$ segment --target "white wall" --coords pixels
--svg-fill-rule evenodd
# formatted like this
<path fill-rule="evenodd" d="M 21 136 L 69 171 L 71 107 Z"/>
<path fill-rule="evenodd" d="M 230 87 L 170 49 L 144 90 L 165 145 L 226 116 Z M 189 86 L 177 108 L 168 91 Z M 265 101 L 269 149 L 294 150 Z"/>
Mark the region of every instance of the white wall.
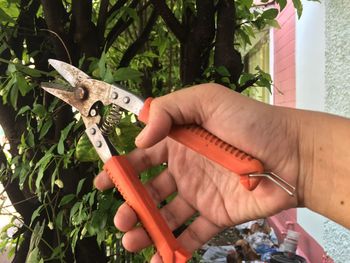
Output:
<path fill-rule="evenodd" d="M 325 111 L 325 95 L 326 91 L 325 84 L 325 9 L 324 0 L 321 4 L 316 2 L 303 1 L 304 10 L 300 20 L 297 20 L 296 27 L 296 108 L 321 111 Z M 323 217 L 305 208 L 297 210 L 297 221 L 323 248 L 325 244 L 323 238 L 324 230 L 323 225 L 326 219 Z"/>
<path fill-rule="evenodd" d="M 296 106 L 298 108 L 329 112 L 335 114 L 350 117 L 350 33 L 349 0 L 321 0 L 322 3 L 310 2 L 303 0 L 304 9 L 302 17 L 297 23 L 296 30 Z M 325 250 L 332 259 L 337 263 L 349 262 L 350 252 L 350 231 L 327 219 L 312 212 L 307 209 L 298 209 L 297 216 L 298 223 L 309 233 L 310 233 Z"/>
<path fill-rule="evenodd" d="M 298 108 L 314 110 L 320 111 L 324 111 L 325 99 L 325 8 L 324 1 L 321 3 L 307 1 L 303 1 L 304 10 L 300 20 L 297 20 L 296 27 L 296 107 Z"/>
<path fill-rule="evenodd" d="M 325 2 L 326 18 L 326 49 L 325 80 L 326 86 L 325 109 L 328 112 L 343 116 L 350 118 L 350 31 L 349 0 L 321 0 Z M 350 262 L 350 231 L 329 220 L 324 223 L 324 232 L 325 248 L 329 255 L 333 258 L 336 263 Z"/>

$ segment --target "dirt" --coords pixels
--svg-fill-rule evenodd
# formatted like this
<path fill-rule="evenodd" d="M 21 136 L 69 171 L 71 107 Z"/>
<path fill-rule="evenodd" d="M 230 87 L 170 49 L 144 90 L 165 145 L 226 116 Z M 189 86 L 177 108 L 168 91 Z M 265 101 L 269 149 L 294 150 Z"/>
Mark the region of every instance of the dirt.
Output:
<path fill-rule="evenodd" d="M 217 246 L 234 245 L 237 240 L 242 239 L 240 238 L 238 230 L 234 227 L 232 227 L 225 230 L 218 235 L 211 239 L 208 243 L 208 245 L 213 246 Z"/>

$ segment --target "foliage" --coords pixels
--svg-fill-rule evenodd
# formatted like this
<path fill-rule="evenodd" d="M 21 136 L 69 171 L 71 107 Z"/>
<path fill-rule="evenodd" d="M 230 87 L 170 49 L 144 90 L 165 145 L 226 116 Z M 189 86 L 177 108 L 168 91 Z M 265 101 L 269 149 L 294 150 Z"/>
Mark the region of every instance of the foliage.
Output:
<path fill-rule="evenodd" d="M 116 190 L 100 192 L 93 188 L 93 178 L 103 167 L 84 132 L 84 126 L 78 113 L 59 100 L 43 92 L 39 87 L 39 82 L 51 80 L 62 81 L 58 75 L 48 67 L 47 58 L 56 58 L 76 65 L 93 77 L 111 83 L 118 83 L 142 97 L 164 95 L 180 87 L 205 82 L 219 82 L 239 92 L 253 85 L 271 88 L 271 77 L 257 66 L 255 74 L 243 72 L 243 63 L 239 51 L 250 46 L 257 32 L 271 26 L 279 28 L 276 18 L 279 12 L 285 8 L 287 0 L 276 0 L 277 6 L 271 6 L 266 0 L 260 5 L 254 4 L 253 0 L 219 1 L 167 1 L 157 0 L 145 1 L 125 0 L 77 1 L 0 0 L 0 77 L 0 122 L 8 139 L 8 153 L 0 151 L 0 179 L 17 212 L 8 226 L 3 229 L 0 235 L 0 250 L 10 247 L 15 262 L 87 262 L 92 258 L 99 258 L 99 262 L 147 262 L 154 251 L 152 247 L 134 255 L 126 253 L 121 246 L 121 234 L 113 227 L 113 217 L 122 200 Z M 112 143 L 119 154 L 130 152 L 134 147 L 134 138 L 142 128 L 133 115 L 123 112 L 121 122 L 110 137 Z M 141 178 L 144 182 L 163 170 L 163 165 L 142 173 Z M 301 0 L 292 0 L 300 17 L 302 10 Z M 10 227 L 18 230 L 12 237 L 6 234 Z M 3 205 L 0 213 L 7 213 Z"/>

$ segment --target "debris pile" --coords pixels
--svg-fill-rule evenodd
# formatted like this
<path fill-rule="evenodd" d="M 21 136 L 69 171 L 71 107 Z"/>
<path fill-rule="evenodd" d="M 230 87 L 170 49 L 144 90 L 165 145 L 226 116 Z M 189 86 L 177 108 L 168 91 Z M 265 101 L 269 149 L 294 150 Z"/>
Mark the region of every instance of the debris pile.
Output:
<path fill-rule="evenodd" d="M 272 253 L 279 251 L 277 238 L 273 230 L 269 225 L 266 219 L 261 219 L 252 221 L 239 225 L 229 231 L 237 233 L 233 238 L 227 237 L 226 244 L 221 240 L 218 242 L 212 241 L 203 246 L 202 250 L 205 251 L 200 262 L 207 263 L 227 262 L 231 263 L 252 262 L 256 263 L 261 262 L 267 262 L 270 258 Z M 228 235 L 225 232 L 223 236 Z"/>

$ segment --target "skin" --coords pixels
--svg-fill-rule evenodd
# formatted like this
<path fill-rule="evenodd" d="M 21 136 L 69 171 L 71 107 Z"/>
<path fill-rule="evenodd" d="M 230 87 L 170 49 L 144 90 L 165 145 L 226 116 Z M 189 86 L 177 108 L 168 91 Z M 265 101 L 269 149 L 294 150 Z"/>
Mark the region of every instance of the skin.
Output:
<path fill-rule="evenodd" d="M 346 227 L 350 228 L 350 169 L 348 164 L 350 160 L 350 120 L 326 114 L 272 106 L 255 101 L 216 84 L 204 84 L 184 89 L 156 99 L 152 102 L 148 124 L 136 139 L 137 148 L 126 157 L 138 173 L 163 162 L 168 162 L 168 168 L 145 185 L 154 201 L 158 203 L 176 191 L 178 195 L 168 204 L 160 209 L 170 228 L 175 229 L 196 213 L 200 214 L 177 239 L 191 253 L 225 228 L 251 220 L 266 217 L 292 207 L 306 207 L 327 217 Z M 238 176 L 166 137 L 172 124 L 188 124 L 196 123 L 223 140 L 262 161 L 266 171 L 272 171 L 296 187 L 294 197 L 290 196 L 280 188 L 268 180 L 262 180 L 254 191 L 248 191 L 240 184 Z M 135 252 L 153 244 L 142 227 L 134 227 L 137 223 L 137 216 L 128 205 L 124 204 L 118 210 L 114 219 L 115 226 L 124 232 L 123 245 L 129 251 Z M 107 175 L 103 171 L 95 178 L 95 185 L 100 191 L 114 186 Z M 151 262 L 162 262 L 160 255 L 155 254 Z"/>

